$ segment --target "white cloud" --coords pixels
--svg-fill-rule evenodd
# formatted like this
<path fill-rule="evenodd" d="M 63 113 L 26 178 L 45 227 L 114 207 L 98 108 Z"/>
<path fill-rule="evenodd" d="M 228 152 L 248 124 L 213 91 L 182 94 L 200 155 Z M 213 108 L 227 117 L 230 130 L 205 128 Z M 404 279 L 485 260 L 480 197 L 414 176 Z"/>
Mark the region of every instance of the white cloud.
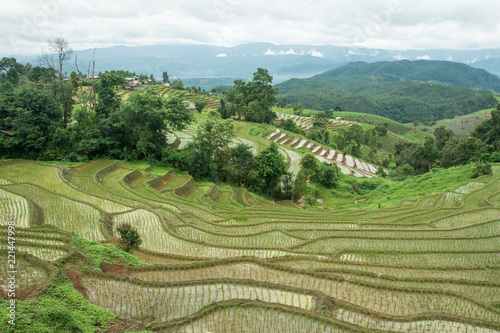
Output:
<path fill-rule="evenodd" d="M 296 51 L 292 48 L 285 50 L 274 51 L 269 48 L 264 52 L 264 55 L 276 56 L 277 55 L 300 55 L 298 56 L 309 55 L 315 57 L 319 57 L 323 58 L 324 54 L 321 52 L 312 49 L 308 51 L 304 51 L 302 48 L 300 51 Z"/>
<path fill-rule="evenodd" d="M 317 51 L 313 49 L 309 51 L 308 50 L 308 54 L 314 57 L 318 57 L 323 58 L 324 56 L 325 55 L 321 52 Z"/>
<path fill-rule="evenodd" d="M 425 54 L 427 55 L 419 56 L 417 56 L 416 59 L 419 60 L 429 60 L 431 59 L 429 55 Z"/>
<path fill-rule="evenodd" d="M 217 54 L 216 57 L 227 57 L 227 54 L 223 53 L 219 53 L 221 54 Z"/>
<path fill-rule="evenodd" d="M 267 55 L 273 55 L 271 56 L 278 55 L 300 55 L 300 53 L 296 51 L 293 50 L 293 48 L 291 48 L 288 50 L 273 51 L 269 47 L 265 52 L 264 54 Z"/>
<path fill-rule="evenodd" d="M 444 48 L 459 49 L 500 48 L 500 21 L 496 15 L 500 10 L 500 0 L 482 0 L 479 6 L 475 0 L 448 0 L 434 1 L 384 0 L 367 2 L 362 0 L 319 0 L 314 2 L 299 0 L 250 1 L 232 0 L 168 0 L 150 0 L 146 2 L 137 0 L 92 0 L 80 1 L 58 0 L 16 0 L 1 8 L 0 15 L 0 55 L 8 55 L 18 53 L 39 53 L 48 40 L 58 37 L 65 37 L 74 49 L 120 45 L 132 46 L 158 44 L 205 44 L 231 46 L 252 42 L 270 42 L 283 45 L 340 45 L 348 47 L 382 48 L 395 50 Z M 286 54 L 302 55 L 302 50 L 281 50 Z M 303 52 L 312 56 L 323 56 L 313 50 Z M 396 2 L 401 5 L 393 11 L 391 5 Z"/>
<path fill-rule="evenodd" d="M 396 56 L 393 56 L 394 59 L 399 60 L 405 60 L 409 58 L 403 56 L 403 55 L 400 54 Z"/>

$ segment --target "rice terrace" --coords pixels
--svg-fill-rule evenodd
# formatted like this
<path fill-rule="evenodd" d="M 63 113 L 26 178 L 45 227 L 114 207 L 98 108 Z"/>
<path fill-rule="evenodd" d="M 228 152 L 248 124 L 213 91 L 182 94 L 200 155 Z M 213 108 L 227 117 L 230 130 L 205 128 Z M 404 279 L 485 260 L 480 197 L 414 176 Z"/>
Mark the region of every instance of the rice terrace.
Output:
<path fill-rule="evenodd" d="M 238 1 L 234 0 L 154 1 L 108 1 L 18 0 L 1 7 L 0 70 L 0 333 L 500 333 L 500 19 L 500 1 L 362 1 Z"/>
<path fill-rule="evenodd" d="M 402 200 L 393 208 L 346 210 L 305 210 L 279 205 L 237 188 L 223 194 L 215 186 L 197 185 L 190 176 L 168 173 L 162 178 L 137 169 L 126 163 L 100 160 L 72 169 L 31 162 L 3 162 L 0 166 L 0 211 L 3 239 L 7 238 L 8 221 L 16 220 L 19 281 L 19 295 L 25 299 L 46 287 L 56 278 L 56 266 L 60 267 L 89 302 L 123 319 L 144 322 L 154 332 L 469 332 L 497 332 L 500 328 L 500 165 L 493 165 L 493 174 L 469 181 L 437 196 L 425 196 L 415 200 Z M 83 257 L 78 252 L 83 243 L 104 246 L 116 239 L 116 225 L 126 220 L 136 228 L 143 240 L 140 250 L 133 251 L 134 259 L 126 258 L 77 273 L 74 267 Z M 8 270 L 4 256 L 1 270 Z"/>

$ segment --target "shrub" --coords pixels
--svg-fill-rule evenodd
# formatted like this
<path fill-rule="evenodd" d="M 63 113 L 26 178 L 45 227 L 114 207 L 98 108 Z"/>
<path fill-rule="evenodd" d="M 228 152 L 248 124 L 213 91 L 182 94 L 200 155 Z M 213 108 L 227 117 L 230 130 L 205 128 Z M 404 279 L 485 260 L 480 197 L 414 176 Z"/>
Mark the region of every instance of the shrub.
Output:
<path fill-rule="evenodd" d="M 478 162 L 477 164 L 476 162 L 474 169 L 473 168 L 472 178 L 476 178 L 480 176 L 490 174 L 492 173 L 492 169 L 491 164 L 482 162 Z"/>
<path fill-rule="evenodd" d="M 121 248 L 128 252 L 133 249 L 138 250 L 139 246 L 142 242 L 138 233 L 133 227 L 132 229 L 131 223 L 125 222 L 120 225 L 117 229 L 120 235 L 119 243 Z"/>

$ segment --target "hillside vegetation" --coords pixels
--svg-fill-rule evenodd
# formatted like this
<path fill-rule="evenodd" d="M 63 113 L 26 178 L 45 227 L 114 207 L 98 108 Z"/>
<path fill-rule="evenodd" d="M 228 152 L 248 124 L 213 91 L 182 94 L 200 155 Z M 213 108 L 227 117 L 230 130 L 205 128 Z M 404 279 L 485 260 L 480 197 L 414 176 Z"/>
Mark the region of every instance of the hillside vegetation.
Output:
<path fill-rule="evenodd" d="M 500 91 L 500 79 L 490 73 L 461 64 L 442 61 L 400 61 L 396 62 L 379 62 L 370 64 L 359 62 L 349 64 L 307 79 L 293 79 L 277 85 L 280 90 L 280 97 L 285 97 L 290 104 L 301 103 L 307 108 L 319 110 L 328 110 L 338 107 L 346 110 L 380 115 L 404 123 L 410 123 L 416 121 L 431 123 L 440 119 L 451 118 L 495 106 L 497 102 L 493 94 L 487 90 Z"/>

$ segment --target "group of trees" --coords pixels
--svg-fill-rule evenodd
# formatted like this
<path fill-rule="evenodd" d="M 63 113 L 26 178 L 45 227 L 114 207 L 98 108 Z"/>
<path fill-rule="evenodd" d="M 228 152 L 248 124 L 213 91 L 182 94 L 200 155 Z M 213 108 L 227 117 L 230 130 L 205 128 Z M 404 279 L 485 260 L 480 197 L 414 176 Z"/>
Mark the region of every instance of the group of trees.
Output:
<path fill-rule="evenodd" d="M 109 72 L 101 74 L 99 81 L 92 81 L 91 89 L 83 89 L 84 78 L 77 65 L 78 74 L 74 71 L 68 80 L 62 70 L 72 51 L 65 40 L 57 39 L 49 43 L 51 53 L 41 55 L 42 66 L 21 65 L 13 58 L 3 58 L 0 62 L 0 129 L 7 133 L 0 136 L 0 152 L 1 157 L 40 159 L 48 160 L 67 159 L 75 161 L 106 157 L 122 159 L 163 158 L 167 152 L 166 148 L 167 144 L 166 134 L 174 130 L 181 130 L 193 120 L 193 116 L 178 99 L 166 100 L 150 91 L 140 94 L 134 94 L 124 103 L 115 91 L 125 83 L 124 76 L 131 73 Z M 79 91 L 82 98 L 76 106 L 74 98 Z"/>
<path fill-rule="evenodd" d="M 230 115 L 237 115 L 238 119 L 244 117 L 244 120 L 262 123 L 271 123 L 276 117 L 276 113 L 270 108 L 276 104 L 276 96 L 278 89 L 272 86 L 273 77 L 269 73 L 267 69 L 259 68 L 253 75 L 253 80 L 248 82 L 240 80 L 235 80 L 232 88 L 225 93 L 227 102 L 229 103 L 229 109 Z"/>
<path fill-rule="evenodd" d="M 474 161 L 477 165 L 478 174 L 485 172 L 484 164 L 491 162 L 500 162 L 500 103 L 492 113 L 492 117 L 478 125 L 470 135 L 457 139 L 451 129 L 441 126 L 436 128 L 433 137 L 427 137 L 423 143 L 413 143 L 402 141 L 397 142 L 395 146 L 396 151 L 394 156 L 397 168 L 391 175 L 397 179 L 402 179 L 412 175 L 430 171 L 434 167 L 448 167 L 467 164 Z"/>
<path fill-rule="evenodd" d="M 183 151 L 172 152 L 164 161 L 181 169 L 189 171 L 191 175 L 200 178 L 207 178 L 215 182 L 224 182 L 239 186 L 244 186 L 256 192 L 273 196 L 280 190 L 278 184 L 286 169 L 286 163 L 283 156 L 279 153 L 277 145 L 273 144 L 267 148 L 262 150 L 258 155 L 254 155 L 250 146 L 242 144 L 234 145 L 230 143 L 237 136 L 233 119 L 223 119 L 217 111 L 210 111 L 205 121 L 199 126 L 196 139 L 192 145 Z"/>

